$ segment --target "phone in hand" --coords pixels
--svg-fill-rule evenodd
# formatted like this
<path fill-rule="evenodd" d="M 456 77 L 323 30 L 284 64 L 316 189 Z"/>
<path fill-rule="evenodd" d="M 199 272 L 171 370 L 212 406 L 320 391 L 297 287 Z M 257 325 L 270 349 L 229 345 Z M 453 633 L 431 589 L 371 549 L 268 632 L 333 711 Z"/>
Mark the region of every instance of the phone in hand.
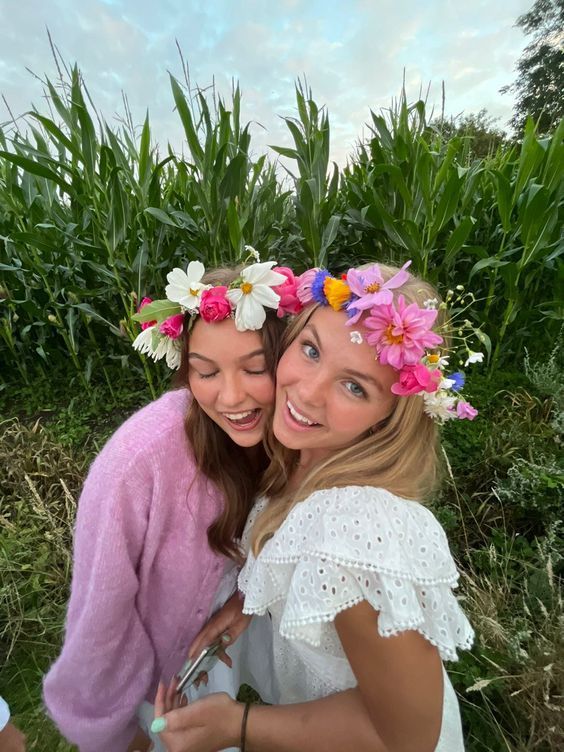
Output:
<path fill-rule="evenodd" d="M 179 695 L 188 686 L 192 685 L 200 676 L 202 673 L 210 671 L 219 659 L 218 652 L 225 647 L 225 643 L 220 638 L 204 648 L 195 660 L 187 662 L 177 677 L 179 681 L 176 691 Z"/>

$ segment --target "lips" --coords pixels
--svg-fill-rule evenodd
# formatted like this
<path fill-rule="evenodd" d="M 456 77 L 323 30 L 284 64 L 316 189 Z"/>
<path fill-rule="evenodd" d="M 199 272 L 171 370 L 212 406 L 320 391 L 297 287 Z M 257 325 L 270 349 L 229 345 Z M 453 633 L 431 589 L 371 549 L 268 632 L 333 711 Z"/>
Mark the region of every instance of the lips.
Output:
<path fill-rule="evenodd" d="M 252 430 L 257 426 L 262 416 L 262 408 L 256 408 L 251 410 L 229 413 L 221 413 L 231 427 L 239 431 Z"/>
<path fill-rule="evenodd" d="M 309 429 L 318 427 L 322 424 L 316 422 L 299 410 L 296 407 L 290 400 L 286 400 L 286 414 L 289 422 L 291 422 L 291 425 L 298 426 L 302 429 Z"/>

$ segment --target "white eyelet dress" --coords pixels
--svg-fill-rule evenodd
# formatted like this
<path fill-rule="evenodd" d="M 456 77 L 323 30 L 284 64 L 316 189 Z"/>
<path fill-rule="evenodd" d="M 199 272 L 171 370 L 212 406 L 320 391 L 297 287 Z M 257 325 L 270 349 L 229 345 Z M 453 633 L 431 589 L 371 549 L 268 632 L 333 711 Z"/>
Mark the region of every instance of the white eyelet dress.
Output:
<path fill-rule="evenodd" d="M 251 614 L 271 613 L 273 630 L 274 669 L 278 695 L 282 704 L 312 700 L 354 687 L 357 683 L 334 626 L 334 618 L 340 612 L 366 599 L 378 613 L 378 631 L 381 636 L 391 636 L 406 630 L 416 630 L 437 647 L 443 660 L 456 660 L 458 648 L 469 648 L 473 640 L 473 631 L 453 592 L 459 577 L 443 529 L 430 510 L 418 503 L 397 497 L 380 488 L 349 486 L 318 491 L 294 507 L 273 537 L 267 541 L 257 558 L 249 550 L 246 564 L 239 576 L 239 588 L 245 595 L 244 612 Z M 463 752 L 464 748 L 458 703 L 452 686 L 443 668 L 444 688 L 442 726 L 436 752 Z M 241 541 L 248 551 L 251 528 L 268 501 L 261 497 L 251 512 Z"/>

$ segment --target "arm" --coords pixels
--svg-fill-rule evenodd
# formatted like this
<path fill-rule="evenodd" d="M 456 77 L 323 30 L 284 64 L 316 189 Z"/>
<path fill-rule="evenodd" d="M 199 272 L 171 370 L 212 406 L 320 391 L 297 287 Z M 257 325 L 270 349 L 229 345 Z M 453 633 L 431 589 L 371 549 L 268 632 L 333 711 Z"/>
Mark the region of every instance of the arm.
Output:
<path fill-rule="evenodd" d="M 153 648 L 136 608 L 136 597 L 139 586 L 137 569 L 142 554 L 153 487 L 152 470 L 148 458 L 133 457 L 133 447 L 109 443 L 92 467 L 80 499 L 75 533 L 72 587 L 67 616 L 65 638 L 61 654 L 47 675 L 44 684 L 45 703 L 49 713 L 65 736 L 80 747 L 82 752 L 123 752 L 137 729 L 135 710 L 149 692 L 154 666 Z"/>
<path fill-rule="evenodd" d="M 358 690 L 353 689 L 318 700 L 292 705 L 266 706 L 253 705 L 247 717 L 246 752 L 303 752 L 306 739 L 308 752 L 378 752 L 390 752 L 382 743 L 375 731 Z M 165 688 L 160 686 L 155 702 L 155 713 L 166 721 L 166 729 L 159 734 L 168 752 L 210 752 L 227 747 L 239 747 L 244 705 L 233 700 L 225 693 L 211 695 L 188 706 L 166 713 Z M 162 729 L 162 724 L 154 730 Z"/>
<path fill-rule="evenodd" d="M 359 686 L 316 701 L 283 706 L 253 706 L 247 722 L 247 752 L 302 752 L 306 738 L 309 752 L 344 752 L 353 749 L 357 752 L 433 752 L 440 732 L 442 711 L 442 665 L 437 650 L 417 632 L 407 631 L 393 637 L 381 637 L 377 630 L 378 613 L 364 600 L 336 617 L 336 627 Z M 190 706 L 166 714 L 166 730 L 162 738 L 169 752 L 207 752 L 221 746 L 235 746 L 239 743 L 243 706 L 233 701 L 226 695 L 213 695 Z M 162 692 L 155 704 L 156 713 L 162 713 L 165 709 Z"/>
<path fill-rule="evenodd" d="M 358 687 L 375 728 L 391 752 L 433 752 L 437 743 L 441 727 L 443 696 L 443 684 L 442 663 L 437 649 L 420 634 L 414 631 L 405 631 L 390 637 L 380 637 L 377 627 L 378 614 L 365 600 L 355 606 L 337 615 L 335 623 L 341 642 L 358 682 Z"/>

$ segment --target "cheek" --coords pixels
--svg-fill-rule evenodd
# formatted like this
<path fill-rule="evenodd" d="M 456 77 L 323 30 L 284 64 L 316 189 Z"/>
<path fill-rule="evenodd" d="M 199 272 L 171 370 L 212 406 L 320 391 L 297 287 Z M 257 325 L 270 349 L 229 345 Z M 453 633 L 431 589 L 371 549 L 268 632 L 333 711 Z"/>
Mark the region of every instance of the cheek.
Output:
<path fill-rule="evenodd" d="M 214 380 L 206 381 L 196 376 L 192 377 L 189 376 L 188 381 L 188 386 L 195 400 L 203 407 L 213 402 L 214 402 L 214 387 L 212 381 Z"/>
<path fill-rule="evenodd" d="M 269 376 L 264 378 L 258 379 L 258 376 L 256 382 L 251 382 L 251 386 L 249 388 L 249 394 L 260 404 L 264 406 L 273 404 L 275 397 L 275 383 Z"/>

